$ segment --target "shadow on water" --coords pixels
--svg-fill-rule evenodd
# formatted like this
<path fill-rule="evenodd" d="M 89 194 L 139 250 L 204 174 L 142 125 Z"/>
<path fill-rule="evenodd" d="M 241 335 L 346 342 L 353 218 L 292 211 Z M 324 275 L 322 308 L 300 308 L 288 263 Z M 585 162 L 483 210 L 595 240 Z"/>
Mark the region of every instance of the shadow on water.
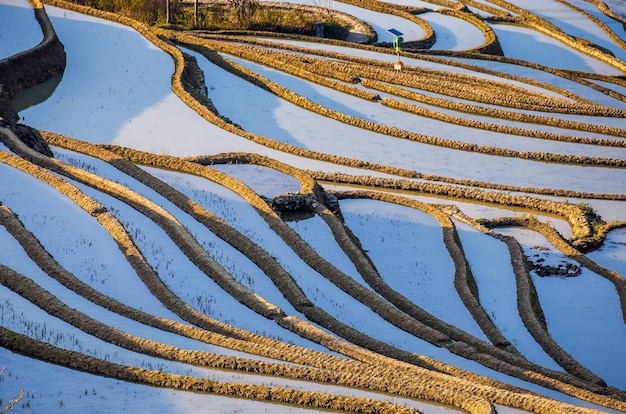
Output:
<path fill-rule="evenodd" d="M 315 213 L 308 211 L 284 211 L 279 213 L 282 220 L 286 222 L 297 222 L 315 217 Z"/>
<path fill-rule="evenodd" d="M 318 135 L 330 130 L 335 130 L 340 121 L 315 114 L 260 87 L 255 86 L 239 76 L 221 68 L 196 52 L 185 50 L 196 58 L 200 67 L 205 74 L 206 85 L 209 90 L 209 95 L 219 112 L 247 131 L 290 145 L 307 149 L 319 150 L 320 143 Z M 375 118 L 368 116 L 366 111 L 349 106 L 339 98 L 325 95 L 306 81 L 286 73 L 235 57 L 227 54 L 226 58 L 251 70 L 303 97 L 309 97 L 317 104 L 347 115 L 375 122 Z M 241 93 L 232 93 L 233 89 Z"/>
<path fill-rule="evenodd" d="M 41 83 L 26 89 L 15 96 L 12 101 L 14 108 L 18 113 L 28 108 L 39 104 L 46 101 L 54 92 L 61 81 L 63 77 L 63 74 L 59 74 Z"/>
<path fill-rule="evenodd" d="M 64 75 L 33 90 L 25 91 L 21 101 L 14 104 L 27 124 L 39 129 L 44 129 L 75 137 L 86 137 L 93 142 L 112 143 L 120 130 L 128 125 L 135 117 L 156 105 L 171 94 L 171 75 L 174 65 L 171 57 L 153 45 L 137 32 L 122 25 L 51 7 L 47 11 L 55 30 L 67 53 L 67 63 Z"/>

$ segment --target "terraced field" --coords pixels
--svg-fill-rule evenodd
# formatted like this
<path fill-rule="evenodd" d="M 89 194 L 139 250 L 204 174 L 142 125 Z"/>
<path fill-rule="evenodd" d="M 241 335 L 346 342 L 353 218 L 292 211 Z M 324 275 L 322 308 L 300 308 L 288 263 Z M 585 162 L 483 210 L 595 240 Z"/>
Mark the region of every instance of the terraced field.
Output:
<path fill-rule="evenodd" d="M 169 30 L 63 1 L 0 0 L 0 79 L 20 118 L 3 120 L 0 129 L 0 351 L 0 408 L 20 412 L 204 412 L 515 413 L 626 412 L 626 281 L 626 59 L 623 4 L 591 1 L 429 1 L 385 3 L 374 0 L 333 4 L 336 10 L 354 16 L 350 42 L 266 33 L 227 33 Z M 386 32 L 391 24 L 408 34 L 398 57 Z M 49 147 L 25 144 L 34 128 Z"/>

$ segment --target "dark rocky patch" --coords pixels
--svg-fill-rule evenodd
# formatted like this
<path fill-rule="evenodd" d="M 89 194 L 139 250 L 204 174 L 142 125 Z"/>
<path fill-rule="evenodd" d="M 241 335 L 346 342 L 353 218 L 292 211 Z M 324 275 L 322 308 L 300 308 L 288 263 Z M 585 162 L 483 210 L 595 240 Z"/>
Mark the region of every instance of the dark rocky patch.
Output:
<path fill-rule="evenodd" d="M 30 148 L 42 154 L 50 157 L 54 156 L 47 142 L 43 138 L 38 131 L 24 124 L 11 124 L 3 120 L 0 120 L 0 126 L 10 129 L 20 140 Z"/>
<path fill-rule="evenodd" d="M 531 270 L 541 277 L 575 277 L 580 275 L 582 271 L 580 267 L 574 263 L 563 261 L 557 265 L 544 264 L 546 259 L 537 254 L 530 261 Z"/>

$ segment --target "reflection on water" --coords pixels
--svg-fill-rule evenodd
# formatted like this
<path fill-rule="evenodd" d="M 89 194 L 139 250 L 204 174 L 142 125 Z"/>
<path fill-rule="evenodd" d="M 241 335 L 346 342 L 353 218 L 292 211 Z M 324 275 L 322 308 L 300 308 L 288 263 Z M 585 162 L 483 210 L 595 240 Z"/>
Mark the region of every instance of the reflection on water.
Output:
<path fill-rule="evenodd" d="M 26 89 L 15 96 L 12 101 L 14 108 L 18 113 L 32 106 L 34 106 L 43 102 L 49 98 L 55 90 L 63 78 L 63 74 L 62 73 L 41 83 Z"/>
<path fill-rule="evenodd" d="M 315 216 L 315 212 L 305 211 L 281 211 L 279 214 L 282 220 L 286 222 L 296 222 L 309 219 Z"/>

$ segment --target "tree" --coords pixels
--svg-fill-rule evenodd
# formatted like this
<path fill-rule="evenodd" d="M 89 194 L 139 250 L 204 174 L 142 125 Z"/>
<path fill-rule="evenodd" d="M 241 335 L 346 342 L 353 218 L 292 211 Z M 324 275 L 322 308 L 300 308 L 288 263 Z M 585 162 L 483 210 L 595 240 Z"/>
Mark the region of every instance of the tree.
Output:
<path fill-rule="evenodd" d="M 325 15 L 329 18 L 332 18 L 334 14 L 333 1 L 334 0 L 313 0 L 313 5 L 323 10 Z"/>
<path fill-rule="evenodd" d="M 249 23 L 252 16 L 255 12 L 259 4 L 259 0 L 228 0 L 229 5 L 231 6 L 235 14 L 239 24 L 245 26 Z"/>

